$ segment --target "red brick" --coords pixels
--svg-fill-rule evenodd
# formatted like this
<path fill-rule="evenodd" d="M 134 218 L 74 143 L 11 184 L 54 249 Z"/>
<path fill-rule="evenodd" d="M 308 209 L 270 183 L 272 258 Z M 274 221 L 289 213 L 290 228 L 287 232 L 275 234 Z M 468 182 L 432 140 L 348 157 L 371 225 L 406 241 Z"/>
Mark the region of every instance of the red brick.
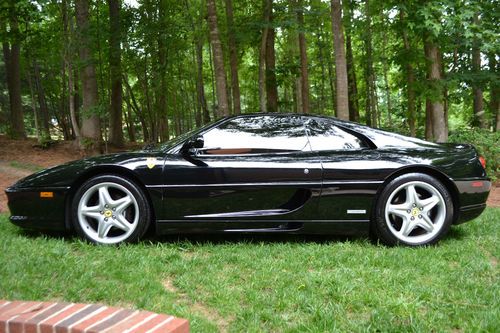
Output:
<path fill-rule="evenodd" d="M 98 333 L 103 331 L 126 320 L 131 317 L 136 313 L 132 310 L 128 310 L 122 309 L 109 318 L 94 326 L 89 327 L 86 331 L 87 332 L 94 332 Z"/>
<path fill-rule="evenodd" d="M 138 326 L 142 324 L 142 322 L 148 320 L 148 318 L 151 318 L 155 316 L 159 316 L 157 314 L 145 311 L 139 311 L 125 321 L 111 327 L 101 332 L 104 333 L 123 332 L 132 328 L 137 325 Z"/>
<path fill-rule="evenodd" d="M 183 319 L 173 318 L 174 319 L 158 327 L 151 331 L 151 333 L 162 333 L 166 332 L 173 333 L 189 333 L 189 323 L 187 320 Z"/>
<path fill-rule="evenodd" d="M 189 333 L 189 324 L 187 320 L 145 311 L 137 311 L 115 308 L 109 308 L 102 305 L 42 302 L 25 302 L 19 301 L 11 302 L 0 299 L 0 333 L 105 333 L 163 333 L 167 332 L 174 333 Z"/>
<path fill-rule="evenodd" d="M 127 331 L 127 333 L 143 333 L 149 330 L 154 328 L 158 325 L 164 322 L 167 318 L 171 317 L 172 316 L 162 315 L 158 315 L 150 320 L 133 329 L 134 330 Z"/>
<path fill-rule="evenodd" d="M 92 315 L 84 320 L 71 327 L 71 333 L 78 333 L 83 332 L 88 328 L 89 328 L 94 325 L 96 325 L 100 322 L 105 320 L 113 315 L 119 311 L 121 310 L 117 308 L 113 308 L 103 307 L 101 312 L 96 312 Z"/>
<path fill-rule="evenodd" d="M 41 302 L 23 302 L 17 301 L 10 304 L 6 305 L 2 310 L 0 314 L 0 333 L 5 333 L 7 328 L 7 324 L 9 320 L 20 315 L 29 310 Z"/>
<path fill-rule="evenodd" d="M 24 323 L 24 327 L 25 333 L 37 333 L 37 327 L 39 323 L 45 320 L 61 311 L 66 307 L 70 305 L 69 303 L 47 303 L 43 310 L 42 310 L 36 315 L 32 318 L 28 320 Z"/>
<path fill-rule="evenodd" d="M 59 313 L 52 317 L 45 320 L 39 324 L 40 329 L 40 333 L 53 333 L 53 326 L 54 326 L 60 322 L 76 313 L 82 309 L 87 305 L 83 304 L 72 304 L 71 306 Z"/>
<path fill-rule="evenodd" d="M 104 308 L 106 308 L 101 305 L 97 305 L 95 304 L 91 305 L 89 304 L 76 313 L 72 315 L 60 322 L 54 326 L 56 333 L 64 333 L 73 326 L 84 320 L 88 317 L 93 315 L 97 311 Z"/>
<path fill-rule="evenodd" d="M 6 328 L 7 326 L 10 333 L 15 333 L 19 332 L 20 333 L 24 332 L 24 326 L 25 322 L 35 316 L 43 310 L 46 303 L 39 302 L 35 305 L 29 310 L 24 311 L 24 313 L 19 315 L 14 316 L 10 319 L 6 321 Z"/>

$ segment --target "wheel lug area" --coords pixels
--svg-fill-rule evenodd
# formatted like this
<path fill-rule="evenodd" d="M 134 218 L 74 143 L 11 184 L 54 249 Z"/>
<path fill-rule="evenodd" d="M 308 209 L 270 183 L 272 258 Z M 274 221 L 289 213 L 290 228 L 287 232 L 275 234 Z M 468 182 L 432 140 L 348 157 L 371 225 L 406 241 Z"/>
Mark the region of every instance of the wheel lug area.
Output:
<path fill-rule="evenodd" d="M 421 219 L 422 219 L 422 215 L 418 215 L 418 218 Z"/>
<path fill-rule="evenodd" d="M 409 218 L 413 221 L 414 219 L 415 221 L 415 217 L 411 216 L 413 217 Z"/>
<path fill-rule="evenodd" d="M 107 204 L 106 203 L 105 208 L 109 208 L 109 205 Z"/>
<path fill-rule="evenodd" d="M 104 221 L 107 222 L 108 220 L 108 218 L 104 218 Z"/>
<path fill-rule="evenodd" d="M 411 213 L 411 210 L 409 209 L 408 208 L 407 213 Z"/>
<path fill-rule="evenodd" d="M 114 215 L 111 217 L 114 219 L 116 219 L 116 216 Z"/>
<path fill-rule="evenodd" d="M 112 210 L 115 211 L 116 211 L 116 207 L 113 207 Z"/>
<path fill-rule="evenodd" d="M 412 207 L 416 207 L 417 206 L 414 202 L 414 204 L 412 204 Z"/>

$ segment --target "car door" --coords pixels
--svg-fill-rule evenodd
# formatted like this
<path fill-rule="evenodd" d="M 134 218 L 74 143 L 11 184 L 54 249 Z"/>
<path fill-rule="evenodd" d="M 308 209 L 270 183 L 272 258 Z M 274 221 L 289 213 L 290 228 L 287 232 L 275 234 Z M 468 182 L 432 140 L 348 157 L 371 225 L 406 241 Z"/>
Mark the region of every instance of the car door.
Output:
<path fill-rule="evenodd" d="M 337 221 L 365 221 L 369 220 L 373 198 L 382 182 L 375 170 L 380 169 L 379 155 L 376 150 L 372 148 L 369 141 L 364 137 L 353 131 L 338 125 L 332 119 L 312 117 L 306 122 L 307 132 L 312 151 L 317 152 L 323 168 L 323 184 L 320 202 L 318 209 L 318 219 Z"/>
<path fill-rule="evenodd" d="M 222 221 L 255 220 L 267 222 L 300 219 L 306 210 L 311 209 L 319 195 L 321 187 L 321 165 L 316 155 L 311 151 L 301 116 L 256 115 L 233 117 L 202 134 L 203 140 L 203 148 L 196 149 L 183 158 L 173 156 L 165 164 L 164 173 L 165 220 Z"/>

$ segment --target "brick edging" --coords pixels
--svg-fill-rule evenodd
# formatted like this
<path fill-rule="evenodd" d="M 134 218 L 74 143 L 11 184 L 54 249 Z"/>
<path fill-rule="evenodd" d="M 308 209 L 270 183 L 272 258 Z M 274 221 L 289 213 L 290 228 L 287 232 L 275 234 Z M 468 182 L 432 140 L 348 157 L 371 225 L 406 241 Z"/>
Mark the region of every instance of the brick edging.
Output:
<path fill-rule="evenodd" d="M 158 314 L 146 311 L 124 309 L 96 304 L 68 303 L 25 301 L 14 301 L 0 300 L 0 333 L 96 333 L 100 332 L 113 333 L 189 333 L 189 322 L 185 319 L 175 317 L 163 314 Z"/>

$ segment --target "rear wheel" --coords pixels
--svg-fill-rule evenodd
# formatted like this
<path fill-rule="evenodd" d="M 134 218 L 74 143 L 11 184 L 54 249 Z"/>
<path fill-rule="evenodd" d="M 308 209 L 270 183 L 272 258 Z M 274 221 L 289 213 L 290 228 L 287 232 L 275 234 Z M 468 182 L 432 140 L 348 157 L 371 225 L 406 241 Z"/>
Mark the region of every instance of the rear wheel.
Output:
<path fill-rule="evenodd" d="M 145 232 L 150 222 L 150 209 L 146 197 L 140 188 L 133 182 L 123 177 L 115 175 L 101 175 L 92 178 L 85 182 L 77 191 L 74 198 L 72 210 L 74 227 L 78 234 L 91 242 L 99 244 L 114 244 L 137 241 Z"/>
<path fill-rule="evenodd" d="M 426 174 L 412 173 L 397 177 L 388 184 L 381 193 L 376 209 L 376 217 L 372 226 L 376 235 L 384 244 L 391 245 L 402 244 L 410 246 L 417 246 L 433 244 L 439 241 L 447 232 L 452 222 L 453 212 L 453 205 L 451 196 L 443 184 L 436 179 Z"/>

